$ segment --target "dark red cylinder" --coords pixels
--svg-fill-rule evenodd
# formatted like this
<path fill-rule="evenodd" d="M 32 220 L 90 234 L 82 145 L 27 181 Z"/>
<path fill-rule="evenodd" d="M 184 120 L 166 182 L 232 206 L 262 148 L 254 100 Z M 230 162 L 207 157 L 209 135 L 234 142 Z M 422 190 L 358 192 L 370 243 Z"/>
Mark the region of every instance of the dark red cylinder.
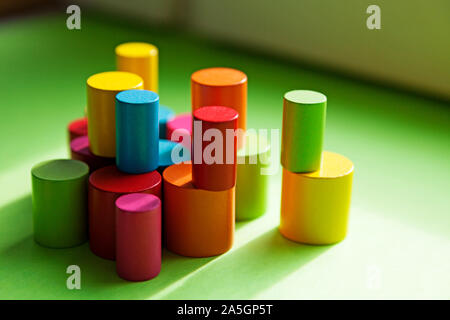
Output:
<path fill-rule="evenodd" d="M 115 201 L 122 195 L 130 193 L 145 193 L 154 195 L 161 198 L 161 176 L 157 171 L 141 174 L 127 174 L 120 171 L 113 165 L 96 170 L 90 175 L 89 180 L 88 211 L 89 209 L 89 226 L 90 248 L 93 253 L 103 258 L 113 260 L 115 259 Z"/>
<path fill-rule="evenodd" d="M 193 122 L 192 165 L 192 181 L 196 188 L 214 191 L 221 191 L 229 189 L 235 186 L 236 180 L 236 171 L 237 165 L 236 161 L 237 143 L 236 130 L 237 126 L 238 114 L 234 109 L 228 107 L 218 106 L 207 106 L 195 110 L 193 114 Z"/>
<path fill-rule="evenodd" d="M 94 171 L 101 168 L 115 164 L 115 158 L 102 157 L 94 155 L 89 148 L 89 141 L 88 136 L 81 136 L 73 139 L 70 143 L 71 155 L 71 159 L 79 160 L 85 162 L 89 166 L 90 172 Z"/>
<path fill-rule="evenodd" d="M 143 281 L 151 279 L 157 276 L 161 269 L 161 201 L 157 196 L 149 194 L 135 193 L 121 196 L 116 201 L 116 271 L 121 278 L 131 281 Z"/>

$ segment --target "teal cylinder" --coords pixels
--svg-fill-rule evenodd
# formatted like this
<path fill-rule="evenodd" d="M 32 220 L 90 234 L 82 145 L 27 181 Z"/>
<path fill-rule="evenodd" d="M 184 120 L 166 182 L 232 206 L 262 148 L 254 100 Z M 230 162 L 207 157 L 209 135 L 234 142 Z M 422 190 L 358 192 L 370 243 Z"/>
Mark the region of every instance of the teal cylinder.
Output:
<path fill-rule="evenodd" d="M 128 90 L 120 92 L 116 96 L 116 162 L 118 169 L 126 173 L 137 174 L 150 172 L 158 169 L 159 153 L 159 117 L 158 113 L 159 105 L 159 98 L 157 94 L 151 91 L 145 90 Z"/>
<path fill-rule="evenodd" d="M 282 143 L 281 144 L 281 164 L 287 170 L 295 173 L 316 171 L 320 168 L 323 144 L 323 140 L 325 127 L 326 109 L 327 100 L 326 96 L 318 92 L 307 90 L 294 90 L 286 93 L 284 97 L 283 108 Z"/>
<path fill-rule="evenodd" d="M 191 160 L 190 150 L 185 147 L 180 143 L 164 139 L 159 139 L 159 166 L 157 170 L 161 175 L 166 168 L 174 164 L 175 164 Z"/>
<path fill-rule="evenodd" d="M 40 163 L 34 166 L 31 171 L 32 181 L 32 204 L 33 216 L 34 238 L 37 243 L 45 247 L 58 248 L 66 248 L 76 246 L 86 242 L 88 238 L 87 215 L 87 188 L 89 168 L 85 163 L 77 160 L 65 159 L 60 159 L 56 160 L 51 160 Z"/>
<path fill-rule="evenodd" d="M 270 166 L 270 145 L 264 136 L 249 132 L 246 133 L 244 146 L 237 152 L 237 172 L 235 204 L 235 216 L 237 221 L 256 219 L 264 214 L 267 209 L 269 177 L 269 173 L 264 171 Z"/>
<path fill-rule="evenodd" d="M 166 136 L 167 126 L 167 122 L 171 120 L 175 117 L 175 112 L 168 107 L 166 106 L 161 105 L 160 104 L 158 113 L 159 115 L 159 138 L 162 139 L 167 139 Z"/>

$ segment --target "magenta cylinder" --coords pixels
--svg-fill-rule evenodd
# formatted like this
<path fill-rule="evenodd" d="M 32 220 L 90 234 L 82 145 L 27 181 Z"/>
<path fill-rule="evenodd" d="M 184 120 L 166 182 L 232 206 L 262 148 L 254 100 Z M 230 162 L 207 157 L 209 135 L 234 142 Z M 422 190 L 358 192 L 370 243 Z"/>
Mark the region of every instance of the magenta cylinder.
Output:
<path fill-rule="evenodd" d="M 157 196 L 149 194 L 135 193 L 120 196 L 116 201 L 116 270 L 118 275 L 122 278 L 129 281 L 143 281 L 151 279 L 157 276 L 161 269 L 161 201 Z"/>

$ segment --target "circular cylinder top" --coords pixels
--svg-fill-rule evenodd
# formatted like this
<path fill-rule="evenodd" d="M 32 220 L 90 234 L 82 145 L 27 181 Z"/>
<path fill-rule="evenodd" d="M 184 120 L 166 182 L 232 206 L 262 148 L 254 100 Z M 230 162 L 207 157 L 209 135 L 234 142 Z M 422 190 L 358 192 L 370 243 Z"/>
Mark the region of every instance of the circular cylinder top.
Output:
<path fill-rule="evenodd" d="M 161 201 L 157 196 L 150 194 L 136 193 L 127 194 L 122 196 L 117 199 L 115 203 L 117 208 L 123 211 L 131 213 L 144 213 L 152 211 L 157 208 L 161 206 Z"/>
<path fill-rule="evenodd" d="M 173 129 L 184 128 L 189 131 L 192 131 L 192 116 L 189 112 L 189 114 L 182 114 L 178 115 L 171 120 L 167 123 L 167 126 Z"/>
<path fill-rule="evenodd" d="M 118 193 L 122 193 L 141 192 L 152 188 L 161 183 L 161 175 L 156 171 L 140 174 L 129 174 L 119 171 L 115 165 L 111 165 L 97 170 L 92 173 L 89 178 L 89 183 L 96 188 L 103 191 Z"/>
<path fill-rule="evenodd" d="M 158 55 L 158 51 L 157 47 L 151 44 L 142 42 L 127 42 L 129 43 L 124 43 L 117 46 L 115 50 L 116 55 L 121 57 L 130 58 L 145 58 Z"/>
<path fill-rule="evenodd" d="M 77 160 L 67 159 L 58 159 L 56 160 L 51 160 L 42 162 L 36 165 L 32 168 L 31 172 L 34 177 L 42 180 L 53 181 L 63 181 L 74 180 L 82 177 L 88 174 L 90 168 L 85 163 Z"/>
<path fill-rule="evenodd" d="M 86 136 L 81 136 L 74 139 L 70 142 L 70 147 L 73 152 L 79 153 L 85 155 L 92 155 L 92 154 L 89 149 L 89 141 L 88 136 L 84 135 Z"/>
<path fill-rule="evenodd" d="M 222 106 L 205 106 L 195 110 L 193 114 L 196 119 L 201 120 L 206 122 L 210 122 L 217 123 L 233 121 L 237 119 L 239 115 L 238 112 L 231 108 Z"/>
<path fill-rule="evenodd" d="M 192 179 L 192 166 L 190 161 L 170 166 L 163 172 L 163 177 L 165 181 L 175 186 L 180 187 L 188 187 L 193 188 Z M 206 189 L 201 191 L 207 191 Z"/>
<path fill-rule="evenodd" d="M 241 71 L 234 69 L 230 68 L 218 67 L 208 68 L 199 70 L 193 73 L 190 79 L 195 83 L 206 86 L 230 86 L 242 84 L 247 82 L 247 78 L 246 74 Z"/>
<path fill-rule="evenodd" d="M 191 135 L 192 131 L 192 117 L 190 113 L 188 114 L 181 114 L 177 116 L 176 116 L 171 120 L 167 122 L 167 133 L 171 133 L 177 129 L 183 129 L 187 130 Z M 170 135 L 168 135 L 167 138 L 170 139 Z"/>
<path fill-rule="evenodd" d="M 284 96 L 284 98 L 288 101 L 295 104 L 308 105 L 321 104 L 327 101 L 327 99 L 325 95 L 319 92 L 308 90 L 295 90 L 287 92 Z"/>
<path fill-rule="evenodd" d="M 323 153 L 321 166 L 319 170 L 307 173 L 300 174 L 305 177 L 311 178 L 324 179 L 330 179 L 345 176 L 353 172 L 354 168 L 353 163 L 349 159 L 342 155 L 333 152 L 325 151 Z"/>
<path fill-rule="evenodd" d="M 95 74 L 89 77 L 87 81 L 87 85 L 92 88 L 103 91 L 121 91 L 130 89 L 135 88 L 139 88 L 143 86 L 143 79 L 139 76 L 135 74 L 129 72 L 117 71 L 109 71 Z"/>
<path fill-rule="evenodd" d="M 152 104 L 159 101 L 159 95 L 154 92 L 146 90 L 142 90 L 132 89 L 131 90 L 127 90 L 120 92 L 116 95 L 116 100 L 121 103 L 126 104 L 139 105 Z"/>
<path fill-rule="evenodd" d="M 82 117 L 84 118 L 77 119 L 69 123 L 68 128 L 69 131 L 74 134 L 78 136 L 82 136 L 87 135 L 87 119 L 86 117 Z"/>

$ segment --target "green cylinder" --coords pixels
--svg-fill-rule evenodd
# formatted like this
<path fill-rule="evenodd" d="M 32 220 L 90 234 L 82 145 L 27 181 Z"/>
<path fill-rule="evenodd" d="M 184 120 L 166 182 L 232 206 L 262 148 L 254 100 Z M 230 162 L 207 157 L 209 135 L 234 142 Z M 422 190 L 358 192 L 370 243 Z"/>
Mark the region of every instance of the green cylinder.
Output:
<path fill-rule="evenodd" d="M 281 163 L 283 167 L 289 171 L 297 173 L 304 172 L 311 172 L 320 169 L 325 125 L 327 97 L 321 93 L 308 90 L 295 90 L 286 93 L 284 97 L 283 110 L 282 140 L 281 147 Z"/>
<path fill-rule="evenodd" d="M 258 218 L 266 212 L 267 206 L 269 175 L 264 169 L 268 168 L 270 164 L 270 145 L 264 137 L 255 133 L 247 132 L 246 134 L 244 147 L 239 150 L 237 154 L 237 174 L 235 202 L 235 215 L 237 221 L 248 220 Z"/>
<path fill-rule="evenodd" d="M 34 237 L 36 242 L 44 246 L 54 248 L 66 248 L 75 246 L 84 243 L 88 239 L 87 224 L 87 188 L 89 167 L 84 163 L 77 160 L 62 159 L 42 162 L 34 166 L 31 171 L 32 179 L 32 190 Z"/>

